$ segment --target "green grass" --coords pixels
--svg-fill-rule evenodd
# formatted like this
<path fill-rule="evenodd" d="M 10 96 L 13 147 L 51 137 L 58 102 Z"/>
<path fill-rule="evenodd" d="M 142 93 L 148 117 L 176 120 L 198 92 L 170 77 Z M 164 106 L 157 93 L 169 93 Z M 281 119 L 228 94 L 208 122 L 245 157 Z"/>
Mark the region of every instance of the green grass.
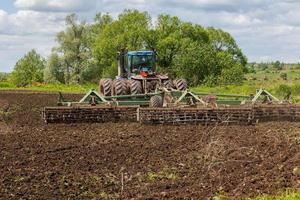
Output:
<path fill-rule="evenodd" d="M 98 86 L 95 84 L 86 84 L 82 85 L 74 84 L 67 85 L 63 84 L 45 84 L 37 85 L 26 87 L 17 87 L 12 84 L 8 82 L 0 82 L 0 90 L 20 90 L 39 91 L 43 91 L 54 92 L 59 91 L 69 93 L 84 93 L 90 90 L 91 89 L 97 89 Z"/>
<path fill-rule="evenodd" d="M 236 85 L 222 86 L 214 87 L 200 86 L 190 89 L 194 92 L 203 92 L 221 94 L 236 94 L 245 95 L 254 94 L 257 89 L 262 88 L 266 89 L 277 97 L 282 98 L 284 97 L 281 92 L 279 86 L 282 85 L 286 85 L 291 88 L 292 92 L 292 97 L 296 102 L 300 102 L 300 70 L 294 70 L 270 71 L 266 71 L 259 71 L 255 74 L 246 74 L 246 80 L 240 85 Z M 287 73 L 288 79 L 283 81 L 280 77 L 280 73 Z M 255 80 L 252 79 L 255 78 Z"/>
<path fill-rule="evenodd" d="M 237 199 L 250 200 L 299 200 L 300 198 L 300 192 L 295 191 L 291 191 L 287 190 L 287 191 L 280 193 L 276 195 L 265 195 L 267 194 L 257 196 L 251 198 L 243 197 Z M 231 199 L 227 197 L 227 196 L 224 192 L 220 191 L 215 195 L 214 200 L 224 200 Z"/>
<path fill-rule="evenodd" d="M 252 199 L 248 199 L 251 200 L 299 200 L 300 198 L 300 192 L 293 192 L 287 191 L 287 192 L 280 194 L 276 196 L 266 195 L 259 196 Z"/>
<path fill-rule="evenodd" d="M 292 91 L 292 96 L 296 102 L 300 102 L 300 69 L 292 69 L 288 70 L 283 70 L 279 71 L 273 70 L 258 71 L 254 74 L 245 74 L 246 80 L 240 85 L 234 85 L 213 87 L 201 86 L 190 88 L 194 92 L 214 93 L 225 94 L 236 94 L 245 95 L 254 94 L 258 88 L 264 88 L 266 89 L 279 98 L 283 98 L 283 96 L 279 90 L 279 85 L 286 85 L 290 87 Z M 73 93 L 84 93 L 93 88 L 96 89 L 99 87 L 95 84 L 74 85 L 54 84 L 45 84 L 22 88 L 17 88 L 12 84 L 8 82 L 0 82 L 0 90 L 6 89 L 13 90 L 23 90 L 46 91 L 59 91 Z M 281 73 L 287 73 L 288 80 L 283 80 L 279 77 Z"/>

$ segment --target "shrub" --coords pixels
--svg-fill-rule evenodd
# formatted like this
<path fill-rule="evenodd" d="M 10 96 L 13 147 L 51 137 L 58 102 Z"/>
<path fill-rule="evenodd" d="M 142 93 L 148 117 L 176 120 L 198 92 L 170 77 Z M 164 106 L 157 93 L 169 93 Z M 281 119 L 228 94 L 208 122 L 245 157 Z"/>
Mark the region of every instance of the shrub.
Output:
<path fill-rule="evenodd" d="M 7 73 L 0 73 L 0 81 L 7 81 L 9 74 Z"/>
<path fill-rule="evenodd" d="M 280 76 L 280 78 L 284 79 L 282 80 L 287 80 L 287 73 L 281 73 Z"/>
<path fill-rule="evenodd" d="M 290 86 L 283 84 L 279 85 L 275 90 L 276 94 L 282 97 L 287 97 L 291 95 L 292 93 L 292 88 Z"/>

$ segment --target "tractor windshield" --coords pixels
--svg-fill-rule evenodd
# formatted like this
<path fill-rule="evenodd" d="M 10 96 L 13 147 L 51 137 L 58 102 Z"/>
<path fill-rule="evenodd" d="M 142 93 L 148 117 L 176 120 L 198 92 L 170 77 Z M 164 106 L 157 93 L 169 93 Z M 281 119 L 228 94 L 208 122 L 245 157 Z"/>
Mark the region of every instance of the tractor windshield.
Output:
<path fill-rule="evenodd" d="M 151 71 L 154 65 L 155 60 L 153 55 L 133 55 L 135 56 L 131 56 L 131 68 L 133 73 L 139 73 L 141 71 Z"/>

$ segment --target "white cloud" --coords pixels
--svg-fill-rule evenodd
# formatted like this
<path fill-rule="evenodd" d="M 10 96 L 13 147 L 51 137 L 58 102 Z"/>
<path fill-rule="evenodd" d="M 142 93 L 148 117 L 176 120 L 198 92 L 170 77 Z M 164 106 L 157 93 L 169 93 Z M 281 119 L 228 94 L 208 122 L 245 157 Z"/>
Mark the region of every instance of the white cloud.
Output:
<path fill-rule="evenodd" d="M 65 14 L 61 14 L 47 13 L 40 12 L 27 10 L 20 10 L 13 14 L 9 14 L 4 11 L 0 10 L 0 34 L 22 35 L 31 34 L 35 34 L 52 35 L 56 32 L 63 29 L 64 25 L 63 19 L 64 21 Z"/>
<path fill-rule="evenodd" d="M 18 10 L 14 13 L 6 13 L 8 12 L 0 9 L 0 62 L 12 63 L 10 64 L 0 63 L 0 67 L 10 65 L 10 70 L 16 60 L 32 48 L 35 48 L 45 55 L 49 52 L 54 45 L 55 33 L 64 28 L 64 17 L 69 12 L 76 12 L 80 17 L 91 21 L 96 12 L 108 12 L 116 16 L 125 9 L 138 9 L 142 11 L 148 11 L 155 20 L 160 13 L 175 15 L 186 21 L 190 21 L 205 26 L 213 26 L 224 29 L 232 34 L 250 61 L 271 60 L 280 60 L 290 62 L 300 62 L 300 24 L 299 17 L 300 1 L 296 0 L 254 0 L 250 1 L 240 0 L 153 0 L 149 1 L 143 0 L 36 0 L 14 0 L 14 4 Z"/>
<path fill-rule="evenodd" d="M 16 0 L 14 3 L 17 8 L 30 10 L 43 11 L 49 11 L 58 12 L 65 11 L 63 12 L 76 11 L 86 11 L 91 9 L 95 7 L 96 5 L 96 0 Z"/>

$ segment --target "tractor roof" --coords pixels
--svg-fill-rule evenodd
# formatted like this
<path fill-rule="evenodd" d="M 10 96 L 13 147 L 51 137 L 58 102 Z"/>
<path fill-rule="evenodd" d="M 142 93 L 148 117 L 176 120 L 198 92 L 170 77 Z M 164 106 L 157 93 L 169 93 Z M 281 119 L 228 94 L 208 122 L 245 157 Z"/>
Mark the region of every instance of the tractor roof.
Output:
<path fill-rule="evenodd" d="M 142 56 L 147 56 L 147 55 L 151 56 L 155 54 L 153 51 L 129 51 L 127 54 L 130 56 L 135 56 L 133 55 Z"/>

